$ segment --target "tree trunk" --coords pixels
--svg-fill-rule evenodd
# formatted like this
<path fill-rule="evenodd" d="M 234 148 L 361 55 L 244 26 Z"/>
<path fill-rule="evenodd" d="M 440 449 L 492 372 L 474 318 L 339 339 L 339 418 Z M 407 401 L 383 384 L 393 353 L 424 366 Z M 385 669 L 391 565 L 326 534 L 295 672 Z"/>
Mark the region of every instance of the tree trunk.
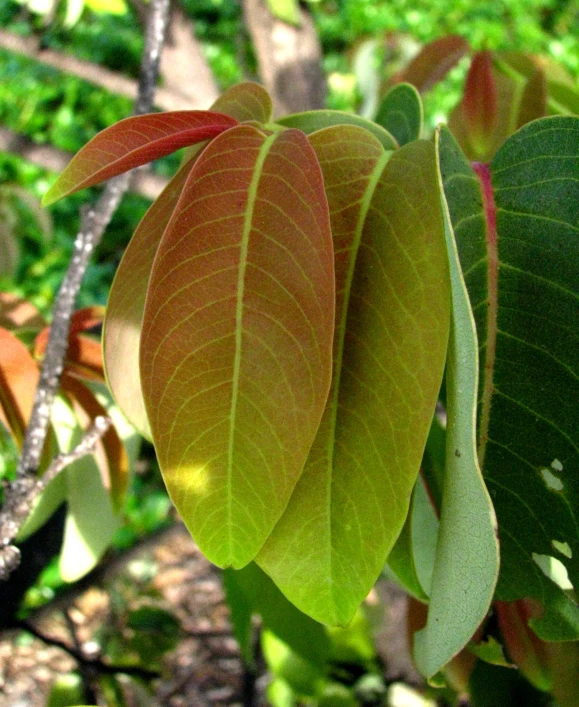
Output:
<path fill-rule="evenodd" d="M 272 96 L 274 105 L 274 116 L 324 107 L 326 87 L 321 63 L 322 53 L 318 37 L 311 15 L 300 7 L 300 26 L 295 27 L 274 17 L 264 0 L 243 0 L 244 16 L 257 58 L 261 80 Z"/>
<path fill-rule="evenodd" d="M 186 15 L 177 2 L 172 2 L 171 13 L 166 41 L 163 51 L 160 69 L 160 74 L 162 81 L 162 86 L 172 94 L 181 98 L 183 102 L 188 103 L 191 109 L 208 109 L 219 95 L 219 90 L 210 68 L 194 33 L 192 22 Z"/>

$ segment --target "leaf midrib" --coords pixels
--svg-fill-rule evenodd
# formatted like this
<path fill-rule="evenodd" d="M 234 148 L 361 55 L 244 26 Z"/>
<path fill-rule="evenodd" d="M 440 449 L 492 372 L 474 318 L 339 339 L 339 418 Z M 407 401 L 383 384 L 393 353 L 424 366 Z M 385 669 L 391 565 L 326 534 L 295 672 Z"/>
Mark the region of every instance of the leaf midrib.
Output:
<path fill-rule="evenodd" d="M 245 278 L 249 246 L 249 238 L 253 224 L 253 215 L 257 198 L 258 189 L 263 170 L 264 164 L 273 143 L 279 135 L 273 134 L 268 137 L 260 147 L 248 190 L 248 197 L 245 212 L 243 229 L 241 241 L 237 291 L 236 312 L 235 349 L 232 384 L 232 395 L 230 413 L 227 477 L 227 525 L 229 557 L 231 558 L 232 524 L 232 497 L 233 457 L 236 421 L 237 405 L 241 364 Z"/>
<path fill-rule="evenodd" d="M 480 468 L 484 470 L 484 461 L 488 437 L 490 421 L 490 412 L 494 390 L 494 373 L 496 353 L 498 312 L 498 238 L 496 218 L 497 213 L 490 170 L 487 164 L 475 163 L 473 169 L 479 181 L 483 203 L 486 231 L 487 259 L 487 300 L 488 304 L 486 334 L 486 350 L 484 363 L 479 436 L 478 457 Z"/>

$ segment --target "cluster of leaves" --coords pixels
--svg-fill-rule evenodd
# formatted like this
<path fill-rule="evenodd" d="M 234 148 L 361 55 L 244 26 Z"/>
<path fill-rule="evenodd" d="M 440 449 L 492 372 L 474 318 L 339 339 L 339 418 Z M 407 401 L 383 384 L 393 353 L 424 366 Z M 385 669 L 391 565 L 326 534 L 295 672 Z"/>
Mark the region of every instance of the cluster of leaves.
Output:
<path fill-rule="evenodd" d="M 450 113 L 448 124 L 464 153 L 469 159 L 488 162 L 507 138 L 528 122 L 549 115 L 574 115 L 579 113 L 579 86 L 573 76 L 560 64 L 546 57 L 511 51 L 493 52 L 486 50 L 472 53 L 461 100 Z M 412 84 L 422 93 L 428 92 L 442 80 L 455 65 L 471 53 L 469 45 L 461 36 L 449 36 L 427 44 L 409 64 L 391 79 L 391 83 L 404 82 Z M 381 110 L 375 119 L 381 124 Z"/>
<path fill-rule="evenodd" d="M 579 611 L 571 593 L 578 574 L 577 499 L 577 363 L 573 329 L 576 311 L 578 119 L 554 117 L 532 122 L 504 143 L 489 165 L 471 164 L 448 129 L 438 129 L 434 141 L 421 140 L 422 110 L 417 90 L 403 83 L 388 94 L 380 112 L 383 126 L 346 113 L 320 111 L 288 116 L 272 124 L 270 99 L 261 87 L 245 83 L 224 94 L 209 112 L 185 111 L 127 119 L 101 133 L 78 154 L 46 196 L 47 203 L 176 149 L 188 146 L 180 170 L 140 223 L 121 263 L 111 291 L 104 328 L 105 365 L 113 396 L 139 431 L 153 440 L 169 493 L 200 548 L 215 564 L 241 569 L 254 560 L 293 604 L 320 623 L 347 625 L 389 558 L 389 569 L 412 595 L 429 605 L 425 627 L 415 634 L 414 655 L 420 670 L 430 679 L 472 640 L 493 598 L 510 603 L 531 597 L 542 609 L 518 622 L 547 642 L 579 640 Z M 445 366 L 444 402 L 447 425 L 433 415 Z M 499 559 L 493 503 L 497 511 L 502 567 L 497 586 Z M 497 611 L 502 627 L 508 627 L 508 612 Z M 421 461 L 425 486 L 416 483 Z"/>
<path fill-rule="evenodd" d="M 53 410 L 51 432 L 46 445 L 42 471 L 57 453 L 71 451 L 80 441 L 84 429 L 99 415 L 111 415 L 115 421 L 99 443 L 95 454 L 76 461 L 49 484 L 20 532 L 19 539 L 23 540 L 41 527 L 62 503 L 68 503 L 64 539 L 59 563 L 60 573 L 64 581 L 75 581 L 94 567 L 110 544 L 127 488 L 130 468 L 137 451 L 137 438 L 113 404 L 105 386 L 100 342 L 85 332 L 101 325 L 104 312 L 102 308 L 94 307 L 77 311 L 73 317 L 60 394 Z M 2 424 L 3 470 L 5 478 L 13 478 L 17 453 L 22 444 L 39 377 L 39 367 L 47 342 L 49 329 L 39 312 L 31 304 L 3 292 L 0 296 L 0 420 Z"/>

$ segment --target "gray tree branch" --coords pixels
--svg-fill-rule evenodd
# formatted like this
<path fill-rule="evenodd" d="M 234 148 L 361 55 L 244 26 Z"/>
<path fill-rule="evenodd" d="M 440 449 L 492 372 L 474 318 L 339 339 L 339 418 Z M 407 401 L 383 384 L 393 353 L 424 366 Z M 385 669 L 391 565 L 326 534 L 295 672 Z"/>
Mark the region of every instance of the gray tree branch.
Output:
<path fill-rule="evenodd" d="M 68 334 L 75 301 L 91 255 L 101 238 L 104 231 L 129 184 L 130 175 L 122 175 L 109 182 L 95 206 L 82 211 L 81 228 L 75 240 L 72 259 L 55 301 L 53 320 L 43 362 L 30 421 L 27 429 L 17 470 L 17 479 L 6 487 L 5 500 L 5 510 L 0 517 L 0 570 L 6 570 L 0 576 L 5 579 L 17 566 L 19 561 L 19 551 L 12 543 L 21 524 L 20 518 L 27 515 L 35 498 L 42 489 L 38 487 L 37 473 L 49 425 L 51 408 L 59 388 L 64 359 L 68 344 Z M 145 43 L 138 94 L 134 114 L 147 113 L 152 107 L 160 59 L 168 18 L 169 0 L 153 0 L 145 33 Z"/>

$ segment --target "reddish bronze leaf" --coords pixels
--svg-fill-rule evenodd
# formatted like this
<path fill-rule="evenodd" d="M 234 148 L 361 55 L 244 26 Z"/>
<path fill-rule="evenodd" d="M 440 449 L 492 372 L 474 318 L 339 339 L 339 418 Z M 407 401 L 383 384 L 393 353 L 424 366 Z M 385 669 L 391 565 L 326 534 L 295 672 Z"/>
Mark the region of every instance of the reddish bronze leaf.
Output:
<path fill-rule="evenodd" d="M 447 36 L 429 43 L 421 51 L 412 61 L 405 70 L 396 77 L 396 82 L 406 82 L 412 84 L 422 93 L 426 92 L 442 79 L 459 61 L 469 50 L 468 42 L 460 36 Z"/>
<path fill-rule="evenodd" d="M 461 106 L 466 128 L 471 144 L 480 157 L 485 154 L 492 139 L 498 117 L 498 107 L 497 88 L 493 74 L 492 54 L 489 50 L 475 53 L 467 76 L 464 94 Z"/>
<path fill-rule="evenodd" d="M 39 377 L 38 366 L 23 343 L 7 330 L 0 328 L 0 418 L 12 433 L 16 441 L 20 445 L 23 439 L 26 426 L 31 413 L 37 383 Z"/>
<path fill-rule="evenodd" d="M 77 153 L 43 199 L 43 206 L 51 204 L 63 197 L 171 153 L 183 147 L 210 139 L 239 122 L 225 115 L 208 111 L 176 111 L 130 117 L 115 124 L 99 133 Z"/>

